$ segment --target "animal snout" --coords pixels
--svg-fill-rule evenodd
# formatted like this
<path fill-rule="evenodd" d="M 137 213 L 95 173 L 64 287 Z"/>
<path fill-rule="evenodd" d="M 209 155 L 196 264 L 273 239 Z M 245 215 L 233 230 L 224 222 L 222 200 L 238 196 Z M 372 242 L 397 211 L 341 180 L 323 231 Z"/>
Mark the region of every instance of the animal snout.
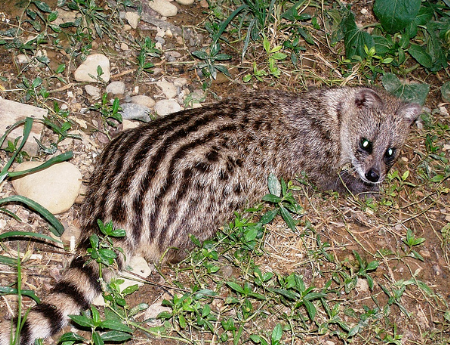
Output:
<path fill-rule="evenodd" d="M 380 178 L 380 174 L 378 170 L 375 168 L 371 168 L 365 175 L 368 181 L 373 182 L 378 182 Z"/>

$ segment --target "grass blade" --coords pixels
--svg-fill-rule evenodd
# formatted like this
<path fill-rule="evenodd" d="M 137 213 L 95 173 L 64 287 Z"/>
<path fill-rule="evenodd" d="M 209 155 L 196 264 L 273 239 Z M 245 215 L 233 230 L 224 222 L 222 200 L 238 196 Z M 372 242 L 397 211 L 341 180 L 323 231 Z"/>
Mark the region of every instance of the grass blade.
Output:
<path fill-rule="evenodd" d="M 54 215 L 44 207 L 32 200 L 23 196 L 15 195 L 1 199 L 0 200 L 0 205 L 11 202 L 19 202 L 25 204 L 33 210 L 37 212 L 47 220 L 51 225 L 50 230 L 57 236 L 61 236 L 64 231 L 64 227 Z"/>

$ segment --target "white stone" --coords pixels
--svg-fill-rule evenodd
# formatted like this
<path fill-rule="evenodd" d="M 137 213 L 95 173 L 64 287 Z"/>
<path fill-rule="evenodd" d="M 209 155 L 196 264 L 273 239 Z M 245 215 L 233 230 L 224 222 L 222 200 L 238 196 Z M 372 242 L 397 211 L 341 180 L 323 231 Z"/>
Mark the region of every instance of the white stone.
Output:
<path fill-rule="evenodd" d="M 25 64 L 30 62 L 31 61 L 29 57 L 27 55 L 23 54 L 18 54 L 20 55 L 17 55 L 16 59 L 18 64 Z"/>
<path fill-rule="evenodd" d="M 70 22 L 75 22 L 75 21 L 80 15 L 81 14 L 77 11 L 66 11 L 62 9 L 58 8 L 57 7 L 58 16 L 55 21 L 52 22 L 52 24 L 57 25 Z"/>
<path fill-rule="evenodd" d="M 131 103 L 142 105 L 149 108 L 153 108 L 155 104 L 155 102 L 151 97 L 144 95 L 138 95 L 131 97 Z"/>
<path fill-rule="evenodd" d="M 174 16 L 177 14 L 177 7 L 166 0 L 150 0 L 149 3 L 149 7 L 163 16 L 167 17 Z"/>
<path fill-rule="evenodd" d="M 127 120 L 123 120 L 122 125 L 123 130 L 132 129 L 137 127 L 141 124 L 137 121 Z"/>
<path fill-rule="evenodd" d="M 88 56 L 84 62 L 78 67 L 74 73 L 75 79 L 80 82 L 97 82 L 97 69 L 100 65 L 103 73 L 100 77 L 103 81 L 108 82 L 110 79 L 110 61 L 105 55 L 101 54 L 93 54 Z"/>
<path fill-rule="evenodd" d="M 177 89 L 175 85 L 163 79 L 155 84 L 162 90 L 162 91 L 167 98 L 173 98 L 177 96 Z"/>
<path fill-rule="evenodd" d="M 193 4 L 195 0 L 176 0 L 177 3 L 184 5 L 189 5 Z"/>
<path fill-rule="evenodd" d="M 114 95 L 123 94 L 125 93 L 125 83 L 121 81 L 112 81 L 106 88 L 106 92 Z"/>
<path fill-rule="evenodd" d="M 185 78 L 176 78 L 173 82 L 173 84 L 177 87 L 181 87 L 187 84 L 187 79 Z"/>
<path fill-rule="evenodd" d="M 122 42 L 120 45 L 121 50 L 126 51 L 130 50 L 129 49 L 129 46 L 126 44 Z"/>
<path fill-rule="evenodd" d="M 162 312 L 169 312 L 172 310 L 170 307 L 162 306 L 161 302 L 163 301 L 161 300 L 160 300 L 151 305 L 145 312 L 144 315 L 144 320 L 145 318 L 147 324 L 151 326 L 157 326 L 162 324 L 164 320 L 160 319 L 157 319 L 157 316 Z"/>
<path fill-rule="evenodd" d="M 126 12 L 125 17 L 125 18 L 128 22 L 130 26 L 134 29 L 136 29 L 139 22 L 140 18 L 139 14 L 135 12 Z"/>
<path fill-rule="evenodd" d="M 23 120 L 27 117 L 30 117 L 34 119 L 42 119 L 49 114 L 47 110 L 33 106 L 9 100 L 0 99 L 0 135 L 4 134 L 8 128 L 19 121 Z M 32 156 L 37 155 L 38 150 L 38 146 L 34 138 L 39 139 L 44 126 L 41 122 L 33 121 L 33 125 L 29 136 L 23 148 L 26 152 Z M 2 147 L 7 146 L 8 140 L 12 142 L 20 136 L 23 137 L 23 124 L 13 130 L 12 130 L 4 142 Z"/>
<path fill-rule="evenodd" d="M 12 183 L 17 194 L 30 198 L 49 210 L 52 214 L 58 214 L 67 211 L 73 204 L 79 193 L 82 181 L 82 177 L 81 173 L 76 166 L 68 162 L 61 162 L 53 165 L 43 170 L 13 179 Z M 33 168 L 39 166 L 41 162 L 30 161 L 19 164 L 14 171 L 21 171 Z"/>
<path fill-rule="evenodd" d="M 163 116 L 182 110 L 181 106 L 174 100 L 173 99 L 170 99 L 166 100 L 161 100 L 157 102 L 156 103 L 154 107 L 155 112 L 159 115 Z"/>
<path fill-rule="evenodd" d="M 367 281 L 368 280 L 362 279 L 360 277 L 360 280 L 359 278 L 355 287 L 358 292 L 360 293 L 367 292 L 369 291 L 369 287 Z"/>
<path fill-rule="evenodd" d="M 89 85 L 85 85 L 85 89 L 86 93 L 95 99 L 96 99 L 100 98 L 101 94 L 101 92 L 99 88 L 95 86 Z"/>

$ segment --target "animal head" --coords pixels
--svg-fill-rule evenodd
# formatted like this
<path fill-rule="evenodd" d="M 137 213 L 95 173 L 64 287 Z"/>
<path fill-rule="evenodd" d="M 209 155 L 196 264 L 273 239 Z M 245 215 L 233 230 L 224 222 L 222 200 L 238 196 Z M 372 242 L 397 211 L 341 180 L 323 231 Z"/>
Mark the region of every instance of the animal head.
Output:
<path fill-rule="evenodd" d="M 365 184 L 380 184 L 385 178 L 389 170 L 398 158 L 401 149 L 407 138 L 410 128 L 421 112 L 421 106 L 416 103 L 406 103 L 386 93 L 367 88 L 361 88 L 354 91 L 353 95 L 346 100 L 346 111 L 347 115 L 341 129 L 341 140 L 347 155 L 347 160 L 351 162 L 353 168 Z"/>

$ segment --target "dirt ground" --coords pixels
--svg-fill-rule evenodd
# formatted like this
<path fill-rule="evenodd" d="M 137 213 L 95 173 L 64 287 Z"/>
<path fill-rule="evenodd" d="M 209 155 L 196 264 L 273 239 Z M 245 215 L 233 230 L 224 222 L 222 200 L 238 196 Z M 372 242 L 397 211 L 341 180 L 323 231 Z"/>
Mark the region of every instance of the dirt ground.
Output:
<path fill-rule="evenodd" d="M 449 310 L 450 294 L 450 243 L 441 230 L 450 223 L 449 180 L 430 187 L 416 171 L 422 169 L 426 155 L 425 140 L 428 129 L 420 122 L 414 129 L 395 169 L 402 173 L 409 170 L 408 184 L 402 184 L 397 180 L 391 182 L 397 187 L 393 192 L 393 205 L 378 205 L 374 208 L 362 207 L 359 200 L 344 196 L 336 197 L 329 193 L 320 193 L 305 185 L 295 194 L 315 232 L 320 234 L 322 241 L 330 243 L 328 251 L 341 261 L 350 265 L 355 260 L 353 251 L 360 253 L 370 262 L 375 256 L 381 264 L 372 276 L 377 282 L 371 292 L 363 288 L 355 290 L 350 304 L 357 309 L 364 305 L 375 306 L 373 295 L 381 306 L 388 303 L 388 296 L 383 293 L 382 284 L 411 281 L 401 299 L 401 305 L 415 317 L 407 317 L 396 303 L 392 304 L 399 333 L 403 334 L 402 344 L 445 344 L 445 333 L 450 340 L 450 334 L 441 315 Z M 177 26 L 191 29 L 203 38 L 196 47 L 180 44 L 174 37 L 165 43 L 172 50 L 181 53 L 181 58 L 175 63 L 155 60 L 155 66 L 162 69 L 159 75 L 141 74 L 138 81 L 135 74 L 125 72 L 136 69 L 126 61 L 136 57 L 117 54 L 107 40 L 95 39 L 93 51 L 111 52 L 109 56 L 113 65 L 112 80 L 122 80 L 130 91 L 139 84 L 139 93 L 159 97 L 155 81 L 164 78 L 185 77 L 191 90 L 200 89 L 205 81 L 192 66 L 192 51 L 209 44 L 203 24 L 207 17 L 206 10 L 197 4 L 189 7 L 177 5 L 180 14 L 168 20 Z M 83 111 L 97 102 L 85 94 L 81 84 L 74 81 L 72 74 L 78 61 L 73 61 L 66 73 L 71 85 L 66 90 L 56 78 L 48 82 L 47 89 L 51 92 L 51 99 L 67 104 L 73 123 L 73 129 L 86 133 L 81 140 L 68 139 L 59 144 L 57 153 L 73 150 L 74 158 L 70 161 L 82 171 L 84 183 L 91 176 L 95 159 L 107 142 L 105 135 L 98 131 L 101 123 L 100 115 L 94 111 Z M 311 260 L 306 252 L 318 249 L 314 236 L 302 238 L 286 227 L 280 219 L 270 225 L 265 242 L 265 254 L 259 258 L 258 264 L 277 274 L 296 272 L 303 275 L 305 282 L 314 280 L 315 285 L 325 284 L 327 278 L 314 276 L 314 272 L 327 271 L 327 266 Z M 33 290 L 39 296 L 43 296 L 61 276 L 61 272 L 71 259 L 71 254 L 48 243 L 33 241 L 6 241 L 1 243 L 0 255 L 15 256 L 18 248 L 24 258 L 22 270 L 24 288 Z M 311 48 L 303 54 L 312 63 L 302 76 L 292 73 L 270 85 L 263 83 L 250 85 L 242 83 L 242 77 L 252 65 L 241 59 L 230 47 L 227 52 L 234 56 L 229 66 L 233 77 L 229 79 L 221 75 L 208 88 L 206 102 L 213 102 L 218 98 L 238 96 L 243 89 L 283 88 L 291 90 L 301 88 L 309 74 L 325 75 L 322 57 L 330 53 L 318 50 Z M 7 50 L 0 46 L 1 98 L 23 101 L 23 92 L 15 91 L 23 76 L 31 80 L 42 70 L 35 68 L 23 68 L 16 63 L 17 50 Z M 18 204 L 7 207 L 21 218 L 21 223 L 0 212 L 0 232 L 21 230 L 47 233 L 47 223 L 35 213 Z M 427 79 L 432 87 L 425 106 L 431 111 L 441 106 L 443 110 L 433 118 L 441 126 L 450 126 L 449 105 L 442 103 L 438 86 L 439 75 Z M 168 291 L 147 284 L 129 299 L 130 306 L 143 301 L 151 305 Z M 9 2 L 0 8 L 11 20 L 11 24 L 0 23 L 0 31 L 18 23 L 15 17 L 21 15 L 20 2 Z M 422 237 L 426 239 L 424 243 L 414 248 L 424 260 L 419 260 L 411 256 L 404 242 L 407 229 L 411 229 L 416 238 Z M 0 318 L 11 317 L 16 311 L 14 295 L 0 297 Z M 76 226 L 80 205 L 76 203 L 69 211 L 57 216 L 66 228 Z M 16 282 L 15 268 L 0 264 L 0 286 L 10 286 Z M 133 35 L 155 37 L 156 31 L 150 24 L 142 23 Z M 67 57 L 59 51 L 48 49 L 52 66 L 67 62 Z M 312 344 L 338 344 L 343 343 L 334 336 L 304 340 Z M 0 185 L 0 198 L 14 195 L 14 190 L 9 181 Z M 44 144 L 51 142 L 55 137 L 51 130 L 45 129 L 42 138 Z M 163 273 L 167 279 L 174 276 L 171 267 L 163 266 Z M 449 144 L 448 133 L 434 141 L 442 145 Z M 421 281 L 434 292 L 429 296 L 424 289 L 416 288 Z M 155 271 L 149 279 L 157 283 L 165 282 Z M 0 150 L 0 161 L 4 166 L 9 154 Z M 317 80 L 307 82 L 308 86 L 321 86 Z M 189 279 L 181 272 L 176 275 L 178 280 Z M 147 339 L 143 336 L 132 341 L 146 343 Z M 153 340 L 153 343 L 173 343 L 166 340 Z M 79 127 L 80 119 L 87 124 L 87 128 Z M 71 99 L 67 97 L 69 90 L 76 96 Z M 445 157 L 450 158 L 449 150 L 443 150 Z M 32 301 L 26 298 L 25 305 L 33 305 Z M 436 332 L 442 335 L 437 342 Z M 364 339 L 353 343 L 364 344 Z"/>

